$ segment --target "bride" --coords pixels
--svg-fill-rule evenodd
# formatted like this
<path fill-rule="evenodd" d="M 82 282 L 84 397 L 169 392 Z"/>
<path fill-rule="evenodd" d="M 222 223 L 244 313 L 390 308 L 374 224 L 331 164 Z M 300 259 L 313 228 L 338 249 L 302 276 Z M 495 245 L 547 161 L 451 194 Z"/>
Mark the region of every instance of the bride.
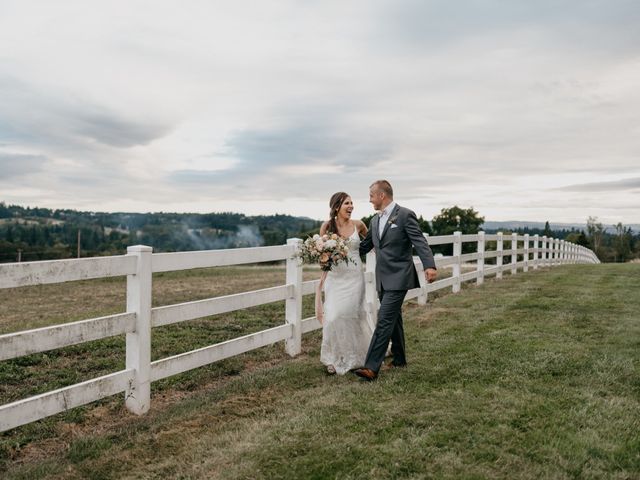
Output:
<path fill-rule="evenodd" d="M 364 273 L 359 254 L 360 239 L 366 236 L 367 228 L 361 220 L 351 220 L 353 205 L 351 197 L 343 192 L 337 192 L 330 198 L 330 219 L 321 226 L 320 235 L 335 233 L 347 241 L 349 246 L 349 263 L 342 262 L 336 265 L 328 272 L 324 285 L 325 298 L 324 307 L 323 334 L 320 359 L 330 374 L 344 374 L 353 369 L 361 367 L 364 363 L 374 328 L 365 308 Z"/>

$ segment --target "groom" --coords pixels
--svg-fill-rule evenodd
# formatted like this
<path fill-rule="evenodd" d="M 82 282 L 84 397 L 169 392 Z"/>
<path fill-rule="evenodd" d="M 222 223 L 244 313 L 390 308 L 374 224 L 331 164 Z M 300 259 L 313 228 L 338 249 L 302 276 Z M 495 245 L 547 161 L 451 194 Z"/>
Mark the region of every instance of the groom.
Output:
<path fill-rule="evenodd" d="M 395 203 L 393 199 L 393 189 L 387 180 L 378 180 L 370 186 L 370 202 L 379 213 L 372 218 L 367 236 L 360 244 L 360 255 L 365 255 L 374 247 L 376 254 L 376 285 L 380 301 L 377 325 L 370 343 L 364 367 L 353 372 L 363 379 L 370 381 L 375 380 L 382 365 L 390 339 L 392 343 L 391 349 L 393 357 L 390 367 L 406 367 L 405 343 L 401 309 L 407 290 L 420 287 L 412 256 L 413 245 L 425 269 L 425 276 L 429 283 L 436 279 L 437 273 L 434 259 L 430 248 L 420 229 L 414 212 Z"/>

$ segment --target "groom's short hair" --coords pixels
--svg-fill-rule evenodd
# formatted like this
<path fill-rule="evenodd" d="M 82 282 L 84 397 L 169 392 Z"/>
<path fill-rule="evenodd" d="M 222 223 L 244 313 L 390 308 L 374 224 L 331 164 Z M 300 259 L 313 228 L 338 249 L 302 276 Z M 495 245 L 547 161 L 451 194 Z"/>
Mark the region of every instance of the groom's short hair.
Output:
<path fill-rule="evenodd" d="M 392 198 L 393 198 L 393 189 L 390 183 L 386 180 L 376 180 L 370 187 L 374 187 L 378 190 L 384 192 L 387 197 Z"/>

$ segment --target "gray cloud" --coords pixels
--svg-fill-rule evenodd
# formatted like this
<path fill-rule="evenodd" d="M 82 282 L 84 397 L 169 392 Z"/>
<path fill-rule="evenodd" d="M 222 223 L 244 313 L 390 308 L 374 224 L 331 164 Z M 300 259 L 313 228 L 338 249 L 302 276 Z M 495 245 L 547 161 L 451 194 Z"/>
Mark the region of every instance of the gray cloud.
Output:
<path fill-rule="evenodd" d="M 67 91 L 47 91 L 14 78 L 0 76 L 0 124 L 3 128 L 0 134 L 0 140 L 16 144 L 26 143 L 51 148 L 68 153 L 84 153 L 95 151 L 97 143 L 109 147 L 124 148 L 147 145 L 152 141 L 168 134 L 174 126 L 154 118 L 136 118 L 130 113 L 121 113 L 90 100 L 80 98 L 74 93 Z"/>
<path fill-rule="evenodd" d="M 614 181 L 598 182 L 571 185 L 553 189 L 554 190 L 577 192 L 604 192 L 625 190 L 640 191 L 640 177 L 632 178 Z"/>
<path fill-rule="evenodd" d="M 72 128 L 74 132 L 82 136 L 113 147 L 123 148 L 146 145 L 156 139 L 163 137 L 172 129 L 169 125 L 155 124 L 149 121 L 138 121 L 118 115 L 105 109 L 99 109 L 95 107 L 87 108 L 92 111 L 77 110 L 73 116 Z"/>
<path fill-rule="evenodd" d="M 348 168 L 356 168 L 373 164 L 388 158 L 391 153 L 391 146 L 378 136 L 372 135 L 365 138 L 356 132 L 329 126 L 325 124 L 312 124 L 292 125 L 281 128 L 244 130 L 233 134 L 227 142 L 230 155 L 241 160 L 243 167 L 263 170 L 274 166 L 327 164 L 342 165 Z M 337 114 L 332 120 L 342 120 Z"/>
<path fill-rule="evenodd" d="M 327 126 L 331 123 L 326 120 L 259 129 L 248 129 L 232 133 L 225 144 L 224 155 L 237 160 L 236 164 L 229 169 L 213 171 L 193 169 L 185 169 L 172 172 L 166 180 L 173 185 L 209 185 L 216 190 L 258 199 L 277 199 L 286 196 L 309 196 L 318 192 L 322 199 L 327 192 L 338 184 L 353 185 L 350 177 L 357 177 L 361 183 L 363 177 L 378 164 L 391 158 L 393 147 L 392 140 L 383 135 L 365 134 L 337 126 Z M 340 125 L 341 117 L 338 113 L 333 119 Z M 306 174 L 306 169 L 314 173 Z"/>
<path fill-rule="evenodd" d="M 459 3 L 442 0 L 407 0 L 399 2 L 382 2 L 379 8 L 380 20 L 374 35 L 389 48 L 413 48 L 420 49 L 426 46 L 440 47 L 444 44 L 457 43 L 475 37 L 494 37 L 502 32 L 509 34 L 531 32 L 538 28 L 537 41 L 558 46 L 573 44 L 582 46 L 589 45 L 597 50 L 608 49 L 621 49 L 634 50 L 640 40 L 640 30 L 636 27 L 640 16 L 640 9 L 634 0 L 615 1 L 615 6 L 609 0 L 594 0 L 587 2 L 559 2 L 555 0 L 525 1 L 475 0 Z"/>
<path fill-rule="evenodd" d="M 0 179 L 5 180 L 23 176 L 43 172 L 48 161 L 47 157 L 40 155 L 17 154 L 7 153 L 0 153 Z"/>

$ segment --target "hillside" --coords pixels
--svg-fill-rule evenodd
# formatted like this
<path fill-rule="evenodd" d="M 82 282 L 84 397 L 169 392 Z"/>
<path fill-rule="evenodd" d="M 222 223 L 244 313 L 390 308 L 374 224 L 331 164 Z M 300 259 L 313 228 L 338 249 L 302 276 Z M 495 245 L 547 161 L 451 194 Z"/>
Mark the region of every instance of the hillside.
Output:
<path fill-rule="evenodd" d="M 313 219 L 280 214 L 257 216 L 248 216 L 240 213 L 222 212 L 201 214 L 160 212 L 152 213 L 112 213 L 24 207 L 0 203 L 0 262 L 32 261 L 80 257 L 124 254 L 128 245 L 141 244 L 153 246 L 155 252 L 219 249 L 284 244 L 287 238 L 304 237 L 318 231 L 321 221 Z M 542 222 L 484 222 L 456 224 L 455 218 L 448 218 L 448 222 L 424 219 L 419 216 L 420 228 L 430 234 L 445 235 L 459 229 L 466 233 L 476 233 L 480 228 L 490 233 L 495 232 L 547 235 L 591 248 L 603 262 L 623 262 L 640 257 L 640 233 L 633 235 L 633 226 L 623 226 L 622 231 L 601 229 L 590 233 L 581 226 L 553 224 L 546 230 Z M 452 253 L 446 248 L 435 247 L 434 251 L 445 254 Z M 464 245 L 462 253 L 467 253 L 470 246 Z M 371 216 L 362 219 L 367 223 Z"/>
<path fill-rule="evenodd" d="M 488 231 L 501 231 L 522 230 L 526 229 L 543 231 L 545 227 L 545 222 L 523 221 L 517 221 L 486 221 L 483 226 Z M 587 223 L 564 223 L 550 222 L 550 229 L 554 231 L 570 230 L 581 231 L 587 231 Z M 617 227 L 613 224 L 603 225 L 605 233 L 615 233 Z M 629 228 L 636 234 L 640 233 L 640 224 L 629 224 L 624 226 Z"/>
<path fill-rule="evenodd" d="M 77 257 L 78 237 L 80 237 L 80 256 L 125 254 L 127 245 L 140 244 L 152 245 L 155 251 L 181 251 L 246 247 L 283 244 L 287 238 L 301 235 L 320 227 L 320 222 L 304 217 L 295 217 L 287 215 L 251 216 L 228 212 L 202 214 L 190 213 L 112 213 L 23 207 L 12 205 L 8 206 L 0 202 L 0 262 L 15 261 L 19 250 L 22 261 Z"/>

